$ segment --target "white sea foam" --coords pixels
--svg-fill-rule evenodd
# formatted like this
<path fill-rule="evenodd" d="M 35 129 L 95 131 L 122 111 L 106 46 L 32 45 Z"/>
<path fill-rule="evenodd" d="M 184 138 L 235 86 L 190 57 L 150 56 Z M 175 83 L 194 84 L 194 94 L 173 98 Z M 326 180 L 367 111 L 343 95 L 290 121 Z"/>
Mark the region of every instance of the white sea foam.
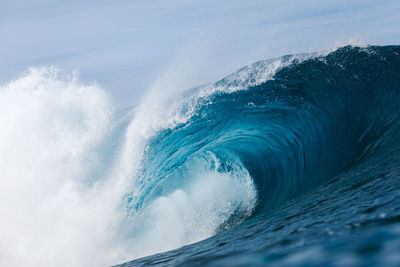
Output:
<path fill-rule="evenodd" d="M 0 189 L 0 210 L 2 217 L 0 224 L 0 266 L 94 266 L 116 264 L 133 258 L 167 250 L 198 241 L 213 235 L 218 227 L 241 205 L 251 211 L 255 203 L 255 189 L 248 174 L 238 177 L 209 170 L 198 171 L 188 184 L 159 197 L 136 213 L 127 211 L 124 204 L 126 193 L 139 194 L 140 173 L 147 142 L 157 131 L 174 126 L 188 119 L 195 111 L 195 106 L 181 110 L 182 100 L 170 97 L 168 91 L 163 95 L 156 90 L 136 109 L 133 119 L 129 117 L 117 135 L 114 130 L 117 124 L 113 107 L 103 89 L 96 85 L 81 84 L 76 75 L 65 75 L 53 68 L 31 68 L 19 78 L 0 87 L 0 166 L 1 170 Z M 117 151 L 107 151 L 111 148 Z"/>
<path fill-rule="evenodd" d="M 0 222 L 0 266 L 57 266 L 98 265 L 109 261 L 113 256 L 108 244 L 112 239 L 112 235 L 109 231 L 113 228 L 116 199 L 108 194 L 110 188 L 105 188 L 101 177 L 89 177 L 97 165 L 100 157 L 95 148 L 104 141 L 112 116 L 112 108 L 104 91 L 94 85 L 84 85 L 77 81 L 76 75 L 63 76 L 57 70 L 50 68 L 32 68 L 20 78 L 2 86 L 0 90 L 0 163 L 1 174 L 0 185 L 0 210 L 2 218 Z M 94 179 L 95 183 L 90 183 L 88 178 Z"/>
<path fill-rule="evenodd" d="M 187 185 L 184 185 L 163 196 L 157 198 L 149 205 L 139 212 L 131 223 L 129 228 L 135 238 L 129 239 L 125 241 L 132 243 L 128 246 L 134 247 L 131 256 L 135 257 L 145 255 L 149 255 L 158 252 L 168 250 L 199 241 L 215 234 L 218 227 L 228 219 L 238 208 L 242 208 L 249 215 L 254 207 L 256 199 L 254 184 L 249 176 L 235 177 L 229 174 L 201 170 L 199 169 L 187 174 L 191 176 L 186 178 L 191 180 Z"/>

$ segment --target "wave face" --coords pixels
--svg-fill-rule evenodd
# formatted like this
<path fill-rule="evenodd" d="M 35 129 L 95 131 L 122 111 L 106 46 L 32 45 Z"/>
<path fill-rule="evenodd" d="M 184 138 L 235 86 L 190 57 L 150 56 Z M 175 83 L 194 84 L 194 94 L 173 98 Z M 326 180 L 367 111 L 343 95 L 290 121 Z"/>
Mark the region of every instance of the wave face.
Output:
<path fill-rule="evenodd" d="M 308 55 L 288 56 L 275 60 L 259 62 L 243 69 L 212 85 L 194 89 L 191 97 L 180 106 L 178 114 L 185 114 L 185 119 L 172 127 L 158 131 L 148 142 L 140 175 L 140 193 L 130 195 L 128 209 L 137 212 L 167 196 L 169 204 L 159 204 L 170 213 L 173 205 L 184 216 L 193 216 L 194 224 L 201 230 L 204 225 L 216 235 L 204 241 L 169 252 L 140 259 L 124 265 L 155 264 L 163 265 L 192 264 L 228 265 L 277 263 L 281 265 L 314 264 L 339 264 L 342 260 L 352 264 L 363 264 L 374 261 L 378 264 L 395 265 L 394 247 L 400 248 L 399 229 L 400 209 L 398 179 L 398 147 L 400 76 L 400 46 L 382 47 L 344 47 L 325 55 Z M 200 209 L 210 204 L 211 197 L 213 208 L 204 212 L 192 213 L 194 208 Z M 204 195 L 192 206 L 192 195 L 200 192 Z M 177 188 L 190 193 L 184 196 L 177 196 Z M 204 217 L 211 214 L 214 220 L 211 226 Z M 193 190 L 189 189 L 194 183 L 200 183 Z M 224 194 L 214 194 L 215 187 Z M 181 210 L 188 207 L 192 210 L 187 213 Z M 355 235 L 359 241 L 352 241 Z"/>
<path fill-rule="evenodd" d="M 372 47 L 352 47 L 348 46 L 329 53 L 293 55 L 254 63 L 217 82 L 177 93 L 174 89 L 170 92 L 163 86 L 150 92 L 139 106 L 116 112 L 101 87 L 80 83 L 75 75 L 64 75 L 52 68 L 33 68 L 16 80 L 0 87 L 0 165 L 2 170 L 0 210 L 6 219 L 0 222 L 0 265 L 17 266 L 27 262 L 37 266 L 87 266 L 110 265 L 138 258 L 121 266 L 156 265 L 167 266 L 200 264 L 217 266 L 277 264 L 281 265 L 317 265 L 364 264 L 397 265 L 400 246 L 399 150 L 400 46 Z"/>

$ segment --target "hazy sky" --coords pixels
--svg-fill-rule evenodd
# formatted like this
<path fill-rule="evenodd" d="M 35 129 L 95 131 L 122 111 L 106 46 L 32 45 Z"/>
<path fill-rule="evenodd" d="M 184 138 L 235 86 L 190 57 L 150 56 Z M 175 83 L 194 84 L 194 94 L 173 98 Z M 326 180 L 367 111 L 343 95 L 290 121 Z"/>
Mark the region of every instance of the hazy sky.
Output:
<path fill-rule="evenodd" d="M 81 78 L 86 81 L 95 81 L 104 87 L 121 107 L 138 103 L 143 92 L 164 80 L 180 79 L 179 86 L 193 86 L 217 80 L 242 66 L 258 60 L 290 53 L 320 51 L 353 41 L 368 44 L 400 44 L 400 0 L 312 0 L 308 1 L 290 0 L 261 1 L 257 0 L 118 0 L 0 0 L 0 79 L 2 83 L 16 77 L 29 66 L 52 65 L 67 71 L 78 70 Z"/>

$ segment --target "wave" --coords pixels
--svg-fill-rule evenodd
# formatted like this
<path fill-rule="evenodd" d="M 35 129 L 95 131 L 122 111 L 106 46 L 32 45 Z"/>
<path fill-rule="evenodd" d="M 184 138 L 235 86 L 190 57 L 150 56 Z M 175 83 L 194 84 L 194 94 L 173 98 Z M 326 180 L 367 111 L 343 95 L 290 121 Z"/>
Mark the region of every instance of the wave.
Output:
<path fill-rule="evenodd" d="M 240 70 L 215 84 L 193 89 L 183 103 L 176 104 L 177 109 L 167 114 L 166 118 L 179 118 L 163 130 L 159 130 L 149 140 L 146 146 L 142 168 L 134 187 L 139 190 L 127 196 L 127 209 L 135 214 L 154 204 L 162 206 L 167 214 L 178 211 L 180 224 L 178 234 L 168 222 L 169 215 L 164 217 L 150 216 L 155 223 L 140 224 L 138 232 L 151 231 L 162 224 L 165 228 L 156 233 L 156 238 L 150 238 L 150 247 L 157 238 L 171 240 L 177 237 L 200 233 L 203 225 L 210 231 L 202 238 L 218 233 L 242 222 L 246 219 L 263 214 L 331 179 L 345 170 L 352 168 L 374 153 L 384 141 L 384 136 L 398 120 L 398 115 L 399 47 L 345 47 L 328 54 L 319 54 L 288 56 L 279 59 L 259 62 Z M 191 193 L 185 198 L 167 207 L 158 204 L 157 199 L 172 196 L 177 189 L 189 192 L 186 188 L 200 179 L 206 180 L 213 174 L 230 176 L 231 182 L 238 181 L 245 191 L 238 194 L 236 189 L 228 189 L 232 194 L 224 193 L 224 198 L 218 198 L 219 204 L 229 202 L 229 209 L 215 204 L 215 197 L 203 197 L 199 203 L 207 206 L 211 202 L 218 215 L 211 212 L 193 214 L 193 207 L 189 205 Z M 205 184 L 194 191 L 214 190 L 214 186 Z M 206 224 L 203 217 L 220 219 L 216 223 Z M 184 243 L 190 243 L 198 239 L 189 237 Z M 181 218 L 195 219 L 198 224 Z M 188 206 L 191 216 L 184 211 Z"/>
<path fill-rule="evenodd" d="M 288 201 L 334 178 L 339 174 L 364 162 L 392 140 L 386 137 L 394 134 L 398 119 L 400 47 L 394 46 L 361 48 L 348 46 L 329 53 L 291 55 L 252 64 L 215 83 L 194 88 L 178 94 L 153 89 L 138 107 L 116 112 L 105 92 L 99 86 L 83 84 L 73 75 L 64 75 L 52 68 L 33 68 L 16 80 L 0 86 L 0 164 L 2 170 L 0 210 L 7 213 L 7 218 L 0 223 L 1 249 L 0 264 L 5 265 L 22 265 L 28 261 L 34 265 L 71 265 L 84 266 L 111 264 L 183 246 L 233 229 L 245 220 L 265 215 Z"/>

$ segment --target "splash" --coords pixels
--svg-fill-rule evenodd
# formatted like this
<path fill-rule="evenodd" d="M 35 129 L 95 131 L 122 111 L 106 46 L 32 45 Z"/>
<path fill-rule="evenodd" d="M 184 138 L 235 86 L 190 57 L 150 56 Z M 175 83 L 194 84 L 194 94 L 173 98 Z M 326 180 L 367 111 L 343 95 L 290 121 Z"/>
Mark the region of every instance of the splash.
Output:
<path fill-rule="evenodd" d="M 269 214 L 285 203 L 332 179 L 344 170 L 353 168 L 376 153 L 378 148 L 386 142 L 384 136 L 397 122 L 397 90 L 394 85 L 398 78 L 398 47 L 345 47 L 333 52 L 289 56 L 257 62 L 238 71 L 215 83 L 186 90 L 176 81 L 166 86 L 160 81 L 139 106 L 117 112 L 104 90 L 99 85 L 82 83 L 75 74 L 69 75 L 53 68 L 31 68 L 19 78 L 0 86 L 0 165 L 2 172 L 0 183 L 0 210 L 4 219 L 0 222 L 0 265 L 11 266 L 31 265 L 38 266 L 92 266 L 116 264 L 128 260 L 181 247 L 213 236 L 217 238 L 226 235 L 239 236 L 248 230 L 243 227 Z"/>

